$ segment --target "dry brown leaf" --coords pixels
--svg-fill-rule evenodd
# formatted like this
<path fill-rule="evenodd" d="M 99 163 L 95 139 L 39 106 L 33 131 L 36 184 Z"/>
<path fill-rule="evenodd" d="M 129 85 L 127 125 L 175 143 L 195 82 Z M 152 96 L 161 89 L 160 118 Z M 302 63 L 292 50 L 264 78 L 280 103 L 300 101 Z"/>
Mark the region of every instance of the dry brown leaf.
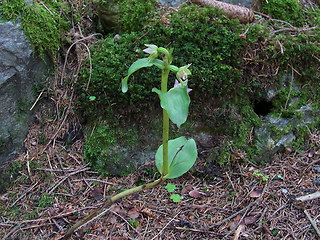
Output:
<path fill-rule="evenodd" d="M 247 216 L 249 217 L 245 217 L 244 220 L 244 224 L 247 225 L 253 224 L 256 223 L 257 218 L 255 217 L 257 216 Z"/>
<path fill-rule="evenodd" d="M 242 217 L 241 215 L 238 215 L 233 219 L 234 220 L 229 223 L 230 230 L 235 230 L 235 229 L 237 226 Z"/>
<path fill-rule="evenodd" d="M 130 209 L 127 214 L 128 214 L 129 217 L 134 219 L 139 217 L 140 213 L 140 211 L 135 207 L 131 209 Z"/>
<path fill-rule="evenodd" d="M 119 205 L 117 205 L 111 210 L 114 212 L 119 213 L 121 209 Z"/>
<path fill-rule="evenodd" d="M 269 225 L 268 227 L 265 223 L 264 225 L 262 225 L 263 232 L 264 232 L 269 235 L 272 236 L 272 233 L 269 227 Z"/>
<path fill-rule="evenodd" d="M 141 214 L 142 213 L 150 217 L 155 218 L 156 218 L 156 214 L 149 209 L 147 208 L 145 208 L 141 210 Z"/>
<path fill-rule="evenodd" d="M 91 198 L 92 197 L 97 201 L 101 200 L 103 197 L 103 190 L 99 188 L 95 187 L 90 193 Z"/>
<path fill-rule="evenodd" d="M 261 196 L 262 192 L 262 190 L 258 189 L 254 189 L 254 190 L 250 192 L 249 197 L 254 198 L 259 198 Z"/>
<path fill-rule="evenodd" d="M 189 196 L 193 197 L 194 198 L 199 198 L 205 195 L 205 194 L 200 192 L 196 189 L 194 190 L 193 190 L 189 192 Z"/>
<path fill-rule="evenodd" d="M 185 194 L 193 190 L 193 186 L 191 185 L 187 185 L 181 190 L 181 194 Z"/>

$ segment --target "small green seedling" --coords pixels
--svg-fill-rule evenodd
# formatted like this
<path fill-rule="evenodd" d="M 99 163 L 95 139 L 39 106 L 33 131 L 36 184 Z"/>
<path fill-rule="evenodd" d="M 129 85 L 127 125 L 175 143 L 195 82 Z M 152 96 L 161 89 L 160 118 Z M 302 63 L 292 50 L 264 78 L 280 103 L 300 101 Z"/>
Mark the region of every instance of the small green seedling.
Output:
<path fill-rule="evenodd" d="M 265 175 L 257 170 L 254 170 L 253 175 L 257 176 L 256 177 L 264 182 L 267 182 L 269 178 L 267 175 Z"/>
<path fill-rule="evenodd" d="M 176 186 L 173 184 L 169 183 L 164 187 L 166 188 L 168 192 L 172 193 L 176 190 Z M 172 194 L 170 197 L 171 200 L 176 203 L 181 201 L 181 196 L 178 194 Z"/>
<path fill-rule="evenodd" d="M 170 191 L 170 193 L 175 191 L 176 190 L 176 186 L 173 184 L 169 183 L 164 187 L 166 188 L 169 193 Z"/>
<path fill-rule="evenodd" d="M 172 194 L 170 197 L 170 198 L 173 202 L 177 203 L 181 201 L 181 196 L 178 194 Z"/>
<path fill-rule="evenodd" d="M 91 101 L 95 101 L 96 99 L 96 97 L 94 96 L 90 96 L 89 99 Z"/>
<path fill-rule="evenodd" d="M 91 214 L 75 224 L 68 230 L 63 239 L 68 239 L 74 231 L 99 215 L 105 208 L 113 203 L 117 200 L 131 194 L 155 187 L 161 184 L 167 179 L 171 179 L 179 177 L 188 171 L 192 167 L 196 160 L 197 156 L 197 148 L 194 139 L 188 139 L 184 136 L 169 140 L 169 122 L 170 120 L 179 127 L 187 120 L 190 101 L 189 92 L 192 90 L 187 87 L 188 82 L 187 78 L 191 73 L 189 69 L 190 64 L 179 68 L 176 66 L 172 65 L 173 58 L 172 55 L 173 49 L 167 49 L 151 44 L 146 44 L 147 48 L 142 50 L 150 55 L 148 58 L 139 59 L 130 66 L 126 77 L 122 81 L 122 92 L 128 92 L 128 80 L 130 76 L 139 69 L 154 66 L 158 67 L 161 71 L 161 89 L 153 88 L 152 92 L 158 94 L 160 101 L 160 105 L 163 110 L 163 139 L 162 144 L 158 149 L 156 153 L 155 160 L 156 166 L 161 175 L 161 177 L 153 182 L 132 188 L 119 193 L 107 199 L 105 203 Z M 176 74 L 177 80 L 173 87 L 168 91 L 168 77 L 170 71 Z M 182 197 L 178 194 L 172 194 L 170 198 L 175 202 L 180 202 Z M 168 184 L 167 190 L 172 192 L 175 190 L 175 186 Z M 90 101 L 95 100 L 94 96 L 91 96 Z"/>
<path fill-rule="evenodd" d="M 137 222 L 137 220 L 132 218 L 132 219 L 129 220 L 129 223 L 133 228 L 137 228 L 139 225 L 140 224 L 138 220 Z"/>

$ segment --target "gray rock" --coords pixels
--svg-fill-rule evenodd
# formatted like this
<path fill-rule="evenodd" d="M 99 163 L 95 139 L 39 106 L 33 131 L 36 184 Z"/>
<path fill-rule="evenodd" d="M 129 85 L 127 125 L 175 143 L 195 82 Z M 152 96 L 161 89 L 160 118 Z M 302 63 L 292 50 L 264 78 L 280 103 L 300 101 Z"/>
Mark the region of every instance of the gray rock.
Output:
<path fill-rule="evenodd" d="M 181 4 L 187 1 L 185 0 L 158 0 L 159 3 L 166 6 L 176 7 Z"/>
<path fill-rule="evenodd" d="M 303 127 L 308 126 L 317 121 L 317 117 L 319 114 L 319 110 L 315 110 L 310 106 L 303 106 L 295 111 L 297 113 L 290 118 L 281 118 L 266 116 L 264 119 L 264 123 L 262 126 L 255 130 L 256 145 L 257 149 L 261 151 L 263 155 L 265 151 L 270 151 L 275 152 L 281 147 L 288 147 L 298 136 L 295 135 L 299 127 Z"/>
<path fill-rule="evenodd" d="M 256 4 L 257 0 L 221 0 L 221 2 L 224 2 L 236 5 L 244 6 L 245 7 L 250 8 L 254 6 Z"/>
<path fill-rule="evenodd" d="M 315 168 L 314 166 L 314 169 L 316 173 L 320 173 L 320 166 L 316 166 Z"/>
<path fill-rule="evenodd" d="M 22 150 L 24 140 L 28 131 L 29 124 L 32 118 L 32 114 L 29 110 L 34 100 L 32 88 L 35 83 L 42 78 L 46 69 L 45 65 L 43 61 L 33 56 L 33 52 L 30 44 L 23 31 L 20 27 L 19 23 L 5 22 L 0 24 L 0 164 L 9 159 L 14 154 Z"/>

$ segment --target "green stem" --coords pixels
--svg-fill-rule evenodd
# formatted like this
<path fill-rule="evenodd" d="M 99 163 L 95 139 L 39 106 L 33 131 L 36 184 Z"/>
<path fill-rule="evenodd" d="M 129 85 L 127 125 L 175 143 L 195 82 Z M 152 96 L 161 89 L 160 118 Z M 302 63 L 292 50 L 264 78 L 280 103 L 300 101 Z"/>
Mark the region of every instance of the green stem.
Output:
<path fill-rule="evenodd" d="M 167 112 L 164 108 L 163 110 L 163 163 L 162 176 L 166 176 L 167 175 L 169 170 L 168 161 L 168 150 L 169 130 L 169 117 Z M 163 92 L 167 92 L 167 86 L 169 71 L 168 65 L 166 60 L 168 60 L 165 57 L 164 62 L 164 67 L 162 71 L 161 86 L 161 91 Z"/>
<path fill-rule="evenodd" d="M 112 197 L 108 198 L 104 204 L 99 208 L 97 209 L 92 213 L 80 221 L 79 221 L 70 228 L 64 236 L 63 239 L 68 239 L 71 237 L 72 233 L 85 224 L 86 224 L 94 219 L 108 206 L 114 203 L 115 201 L 124 197 L 132 194 L 138 192 L 148 189 L 153 188 L 161 184 L 165 181 L 165 179 L 161 177 L 153 182 L 139 186 L 126 190 Z"/>

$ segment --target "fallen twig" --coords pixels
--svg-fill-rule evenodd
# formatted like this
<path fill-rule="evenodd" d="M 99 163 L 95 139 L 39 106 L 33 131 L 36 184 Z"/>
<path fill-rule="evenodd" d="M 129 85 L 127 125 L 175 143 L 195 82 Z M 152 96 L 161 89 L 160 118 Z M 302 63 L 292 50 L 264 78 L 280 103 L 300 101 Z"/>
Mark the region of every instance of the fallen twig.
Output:
<path fill-rule="evenodd" d="M 79 173 L 90 169 L 91 168 L 82 168 L 84 169 L 80 169 L 76 171 L 70 173 L 61 180 L 54 186 L 52 188 L 48 193 L 49 195 L 53 193 L 54 190 L 66 180 L 71 176 Z"/>
<path fill-rule="evenodd" d="M 124 221 L 125 221 L 127 225 L 131 227 L 139 236 L 141 239 L 141 236 L 139 232 L 129 223 L 126 219 L 119 214 L 113 211 L 111 211 L 112 213 L 119 217 Z M 101 214 L 100 214 L 96 217 L 95 218 L 95 219 L 101 216 Z"/>
<path fill-rule="evenodd" d="M 316 191 L 318 192 L 315 192 L 311 194 L 306 195 L 298 197 L 299 198 L 296 198 L 297 201 L 301 201 L 303 202 L 316 199 L 319 198 L 320 198 L 320 191 Z"/>
<path fill-rule="evenodd" d="M 254 13 L 251 9 L 242 6 L 236 5 L 231 4 L 214 0 L 191 0 L 192 3 L 196 3 L 196 4 L 213 6 L 213 7 L 221 9 L 229 18 L 234 18 L 238 19 L 242 23 L 248 23 L 253 22 L 255 18 Z"/>
<path fill-rule="evenodd" d="M 61 80 L 60 81 L 61 85 L 63 84 L 63 80 L 66 66 L 69 53 L 73 46 L 74 46 L 78 43 L 85 40 L 92 38 L 92 37 L 97 35 L 101 35 L 100 33 L 96 33 L 78 40 L 76 41 L 72 44 L 71 45 L 68 49 L 67 51 L 65 60 L 61 76 Z M 90 66 L 90 69 L 92 69 L 92 66 Z M 89 78 L 90 80 L 91 75 Z M 90 72 L 91 74 L 91 71 Z"/>
<path fill-rule="evenodd" d="M 44 91 L 45 90 L 42 90 L 33 104 L 29 110 L 29 111 L 33 111 L 32 110 L 35 106 L 39 100 L 42 95 Z"/>
<path fill-rule="evenodd" d="M 179 215 L 181 211 L 179 211 L 165 226 L 161 229 L 159 233 L 154 236 L 151 240 L 154 240 L 155 239 L 162 234 L 162 233 L 171 222 Z"/>
<path fill-rule="evenodd" d="M 117 185 L 111 182 L 101 180 L 97 179 L 88 178 L 85 178 L 81 179 L 76 179 L 71 181 L 75 182 L 84 181 L 89 181 L 98 182 L 106 184 L 112 185 L 116 186 L 114 185 Z"/>
<path fill-rule="evenodd" d="M 311 224 L 315 230 L 318 236 L 320 237 L 320 231 L 318 227 L 317 226 L 317 225 L 310 215 L 306 209 L 304 209 L 304 212 Z"/>
<path fill-rule="evenodd" d="M 10 207 L 12 207 L 20 200 L 28 193 L 39 183 L 37 181 L 36 183 L 27 189 L 19 198 L 10 205 Z"/>

